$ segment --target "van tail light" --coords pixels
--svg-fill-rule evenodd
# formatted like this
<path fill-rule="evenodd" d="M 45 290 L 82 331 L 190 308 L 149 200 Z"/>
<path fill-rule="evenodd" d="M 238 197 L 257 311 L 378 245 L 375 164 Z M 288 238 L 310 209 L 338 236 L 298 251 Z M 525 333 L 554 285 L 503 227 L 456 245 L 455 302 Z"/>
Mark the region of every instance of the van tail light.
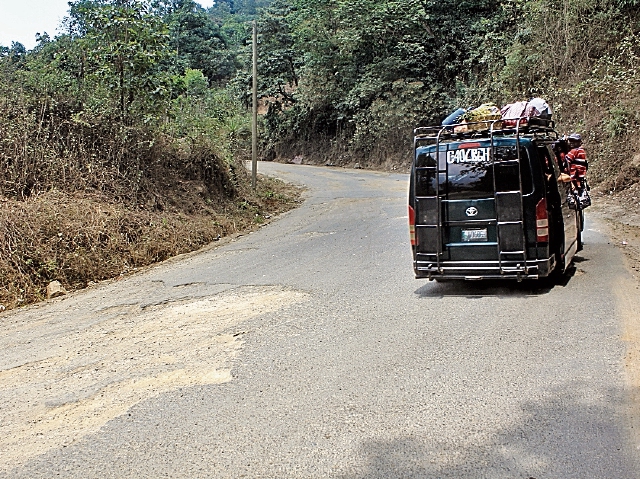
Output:
<path fill-rule="evenodd" d="M 547 207 L 547 203 L 545 197 L 538 202 L 536 206 L 536 228 L 537 242 L 549 242 L 549 225 Z"/>
<path fill-rule="evenodd" d="M 414 207 L 408 206 L 409 228 L 411 244 L 413 246 L 417 245 L 416 244 L 415 220 L 415 212 L 413 208 Z"/>

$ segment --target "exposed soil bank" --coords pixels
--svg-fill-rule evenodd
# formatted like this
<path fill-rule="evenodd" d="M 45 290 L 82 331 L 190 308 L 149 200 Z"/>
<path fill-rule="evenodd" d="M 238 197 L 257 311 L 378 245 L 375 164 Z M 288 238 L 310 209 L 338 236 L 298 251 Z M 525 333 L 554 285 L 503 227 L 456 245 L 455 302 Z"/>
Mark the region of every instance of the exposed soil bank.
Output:
<path fill-rule="evenodd" d="M 299 199 L 300 190 L 277 180 L 261 178 L 257 190 L 245 192 L 234 199 L 213 199 L 197 193 L 203 188 L 196 182 L 183 182 L 179 191 L 165 193 L 167 207 L 161 209 L 140 205 L 136 207 L 118 202 L 107 196 L 88 193 L 67 193 L 52 191 L 22 201 L 0 198 L 0 311 L 39 301 L 46 297 L 46 287 L 52 281 L 58 281 L 69 291 L 85 287 L 91 283 L 131 273 L 140 268 L 183 253 L 191 252 L 229 235 L 252 230 L 269 221 L 275 216 L 296 206 Z"/>
<path fill-rule="evenodd" d="M 585 211 L 587 215 L 592 212 L 606 219 L 609 227 L 607 232 L 614 244 L 624 252 L 630 269 L 635 279 L 640 281 L 640 184 L 636 184 L 630 188 L 610 195 L 607 191 L 596 191 L 593 197 L 593 207 Z"/>

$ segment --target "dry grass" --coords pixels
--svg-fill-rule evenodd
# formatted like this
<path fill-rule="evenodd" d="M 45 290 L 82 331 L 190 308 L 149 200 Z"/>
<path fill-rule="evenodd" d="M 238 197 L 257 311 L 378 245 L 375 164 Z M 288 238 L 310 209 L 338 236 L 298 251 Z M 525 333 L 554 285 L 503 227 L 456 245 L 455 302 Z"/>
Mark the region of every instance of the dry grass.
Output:
<path fill-rule="evenodd" d="M 246 192 L 233 201 L 227 200 L 214 201 L 196 193 L 204 188 L 198 183 L 183 182 L 183 191 L 192 193 L 182 198 L 179 191 L 167 200 L 168 207 L 161 211 L 156 208 L 133 207 L 113 200 L 103 195 L 84 193 L 71 194 L 53 191 L 34 196 L 23 201 L 0 197 L 0 305 L 8 309 L 42 300 L 48 283 L 58 279 L 69 291 L 85 287 L 90 283 L 112 278 L 176 255 L 196 250 L 220 237 L 251 229 L 262 223 L 269 217 L 295 207 L 299 197 L 299 191 L 279 181 L 261 178 L 257 193 Z"/>

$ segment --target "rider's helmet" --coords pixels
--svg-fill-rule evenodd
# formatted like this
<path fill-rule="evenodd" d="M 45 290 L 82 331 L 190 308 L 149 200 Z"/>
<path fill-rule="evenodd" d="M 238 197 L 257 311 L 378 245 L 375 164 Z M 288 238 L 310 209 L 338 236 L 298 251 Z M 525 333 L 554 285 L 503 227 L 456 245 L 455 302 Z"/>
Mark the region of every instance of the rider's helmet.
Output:
<path fill-rule="evenodd" d="M 578 133 L 572 133 L 572 134 L 568 136 L 568 140 L 573 143 L 581 144 L 582 142 L 582 138 L 580 134 Z"/>

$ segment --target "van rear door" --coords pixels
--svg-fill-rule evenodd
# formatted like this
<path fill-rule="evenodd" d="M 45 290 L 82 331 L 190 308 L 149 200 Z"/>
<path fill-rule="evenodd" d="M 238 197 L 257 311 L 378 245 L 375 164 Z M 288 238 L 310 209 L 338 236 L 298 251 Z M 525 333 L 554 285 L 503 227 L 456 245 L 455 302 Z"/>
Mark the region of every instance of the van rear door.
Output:
<path fill-rule="evenodd" d="M 532 185 L 526 149 L 521 147 L 519 164 L 515 140 L 500 139 L 492 148 L 489 140 L 440 144 L 437 156 L 434 146 L 417 148 L 415 176 L 416 232 L 416 253 L 425 255 L 436 261 L 468 262 L 477 261 L 498 264 L 505 271 L 519 264 L 523 267 L 526 254 L 526 242 L 521 191 L 531 191 Z"/>

